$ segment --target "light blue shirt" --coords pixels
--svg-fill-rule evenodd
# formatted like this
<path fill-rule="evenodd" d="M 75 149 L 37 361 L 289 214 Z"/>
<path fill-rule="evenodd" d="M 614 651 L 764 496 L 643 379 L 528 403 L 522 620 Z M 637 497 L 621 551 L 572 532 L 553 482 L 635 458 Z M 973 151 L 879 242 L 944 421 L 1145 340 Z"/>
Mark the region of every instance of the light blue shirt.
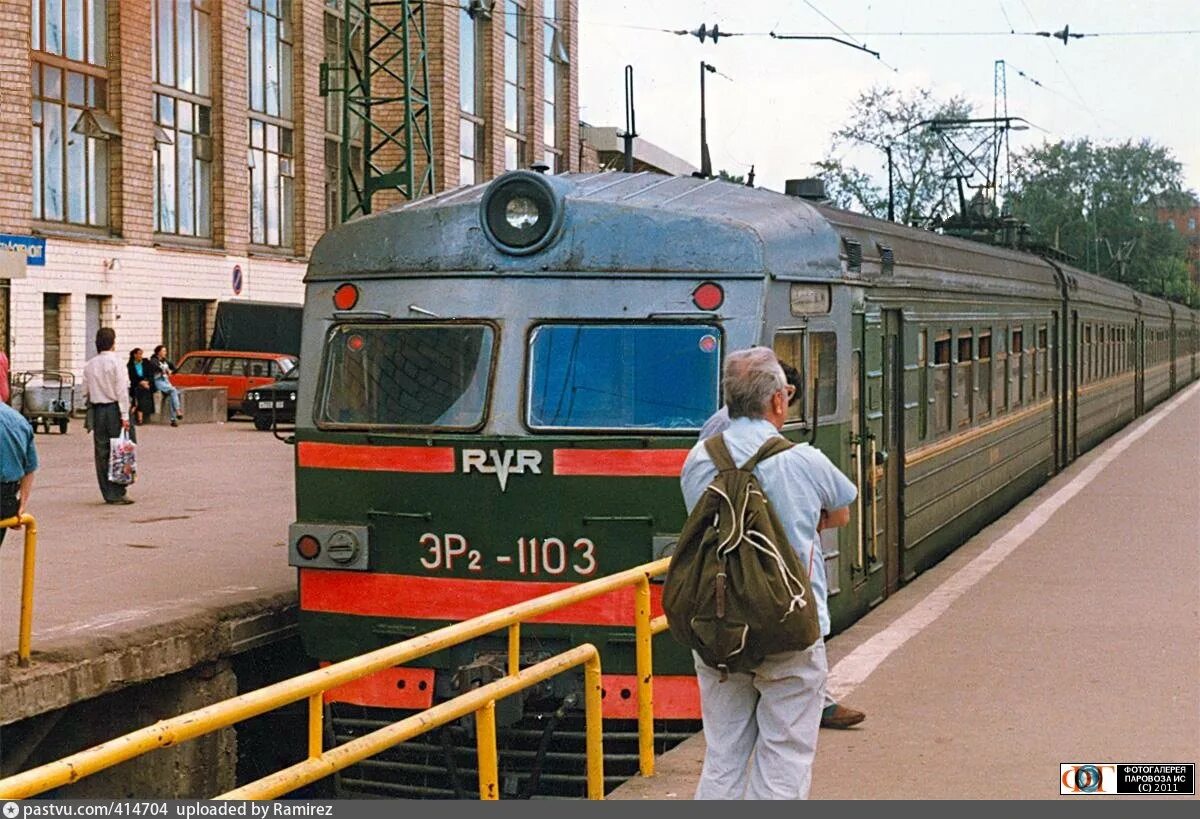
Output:
<path fill-rule="evenodd" d="M 29 421 L 9 405 L 0 403 L 0 480 L 7 482 L 18 482 L 27 474 L 36 471 L 39 464 L 34 442 L 34 433 Z"/>
<path fill-rule="evenodd" d="M 858 497 L 855 485 L 819 450 L 806 444 L 799 444 L 760 463 L 753 471 L 775 510 L 791 544 L 809 571 L 811 587 L 818 606 L 818 618 L 823 635 L 828 635 L 831 627 L 827 601 L 828 582 L 817 527 L 822 509 L 835 510 L 849 505 Z M 779 434 L 774 425 L 764 419 L 737 418 L 730 421 L 724 433 L 724 440 L 735 463 L 742 465 L 770 438 Z M 717 473 L 701 439 L 689 452 L 681 473 L 681 482 L 685 504 L 689 514 Z"/>

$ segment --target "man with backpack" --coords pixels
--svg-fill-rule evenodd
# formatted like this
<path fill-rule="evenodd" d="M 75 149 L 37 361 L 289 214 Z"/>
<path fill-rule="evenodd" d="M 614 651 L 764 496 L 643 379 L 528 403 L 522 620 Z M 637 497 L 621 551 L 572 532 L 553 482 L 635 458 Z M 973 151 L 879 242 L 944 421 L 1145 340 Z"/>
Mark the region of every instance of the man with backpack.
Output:
<path fill-rule="evenodd" d="M 756 347 L 727 355 L 724 370 L 725 397 L 731 421 L 725 432 L 694 446 L 685 462 L 680 480 L 689 515 L 667 578 L 663 601 L 673 635 L 693 647 L 707 748 L 696 799 L 796 799 L 808 796 L 827 673 L 823 636 L 830 630 L 824 560 L 820 554 L 818 529 L 845 526 L 858 490 L 820 451 L 806 445 L 791 446 L 779 436 L 792 392 L 772 350 Z"/>
<path fill-rule="evenodd" d="M 821 728 L 848 729 L 864 721 L 866 714 L 837 702 L 827 691 L 825 695 L 821 721 Z M 705 422 L 698 437 L 702 441 L 710 437 L 724 432 L 729 426 L 731 421 L 727 406 L 723 406 Z M 793 394 L 788 406 L 794 406 L 800 399 L 799 392 L 803 384 L 803 375 L 780 358 L 779 363 L 784 373 L 788 385 L 793 388 Z M 818 529 L 830 528 L 822 522 Z"/>

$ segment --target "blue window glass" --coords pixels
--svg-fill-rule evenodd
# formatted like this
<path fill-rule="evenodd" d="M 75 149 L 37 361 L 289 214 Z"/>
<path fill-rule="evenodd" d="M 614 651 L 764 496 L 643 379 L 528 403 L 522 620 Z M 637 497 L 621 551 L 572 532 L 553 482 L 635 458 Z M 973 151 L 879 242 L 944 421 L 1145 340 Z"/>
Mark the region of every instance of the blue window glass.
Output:
<path fill-rule="evenodd" d="M 697 430 L 717 408 L 721 354 L 719 328 L 712 325 L 553 325 L 539 326 L 532 335 L 529 392 L 527 400 L 528 423 L 531 428 L 566 428 L 655 430 Z"/>

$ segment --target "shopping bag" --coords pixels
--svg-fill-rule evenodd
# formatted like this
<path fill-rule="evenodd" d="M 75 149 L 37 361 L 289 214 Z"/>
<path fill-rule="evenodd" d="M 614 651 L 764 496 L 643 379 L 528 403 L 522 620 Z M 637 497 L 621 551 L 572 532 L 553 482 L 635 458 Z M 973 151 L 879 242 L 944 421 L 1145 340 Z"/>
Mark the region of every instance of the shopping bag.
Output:
<path fill-rule="evenodd" d="M 119 437 L 110 439 L 110 452 L 108 476 L 110 482 L 121 485 L 130 485 L 136 480 L 136 444 L 129 438 L 128 429 L 123 429 Z"/>

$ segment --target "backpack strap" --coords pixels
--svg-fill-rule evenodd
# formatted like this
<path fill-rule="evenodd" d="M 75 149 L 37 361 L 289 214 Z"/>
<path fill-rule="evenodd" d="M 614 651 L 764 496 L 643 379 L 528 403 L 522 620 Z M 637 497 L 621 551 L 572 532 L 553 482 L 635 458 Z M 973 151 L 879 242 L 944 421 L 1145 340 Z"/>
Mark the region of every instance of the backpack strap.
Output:
<path fill-rule="evenodd" d="M 780 436 L 774 436 L 763 443 L 759 449 L 740 469 L 751 473 L 759 463 L 775 455 L 794 447 L 794 443 Z"/>
<path fill-rule="evenodd" d="M 723 434 L 718 434 L 705 439 L 704 444 L 708 453 L 719 473 L 736 470 L 737 466 L 734 462 L 726 444 L 725 445 Z"/>

